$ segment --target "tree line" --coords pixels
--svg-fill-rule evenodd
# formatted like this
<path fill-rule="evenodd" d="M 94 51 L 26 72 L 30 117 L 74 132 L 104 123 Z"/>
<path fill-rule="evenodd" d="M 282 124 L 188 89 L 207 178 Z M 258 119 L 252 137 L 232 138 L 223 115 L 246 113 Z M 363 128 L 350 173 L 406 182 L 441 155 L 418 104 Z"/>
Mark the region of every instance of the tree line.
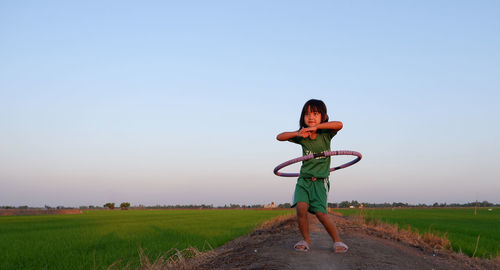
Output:
<path fill-rule="evenodd" d="M 407 207 L 474 207 L 500 207 L 500 204 L 496 204 L 485 201 L 479 202 L 479 201 L 460 204 L 461 203 L 440 203 L 436 202 L 432 204 L 412 204 L 400 202 L 394 202 L 390 203 L 386 202 L 382 203 L 376 203 L 358 202 L 356 199 L 351 201 L 343 201 L 339 203 L 328 203 L 328 207 L 333 208 L 382 208 Z M 128 202 L 122 202 L 119 206 L 121 210 L 136 209 L 257 209 L 264 208 L 263 204 L 244 205 L 236 204 L 232 204 L 221 206 L 216 206 L 204 204 L 198 205 L 193 204 L 187 205 L 163 205 L 145 206 L 143 205 L 133 206 Z M 117 205 L 113 202 L 109 202 L 101 206 L 90 205 L 88 206 L 80 206 L 79 209 L 115 209 Z M 0 209 L 40 209 L 40 207 L 30 207 L 26 205 L 20 206 L 0 206 Z M 45 204 L 44 209 L 75 209 L 75 207 L 69 207 L 59 206 L 53 207 Z M 290 202 L 276 205 L 279 208 L 291 208 Z"/>
<path fill-rule="evenodd" d="M 487 201 L 477 202 L 479 201 L 474 202 L 462 203 L 464 204 L 456 203 L 449 203 L 451 204 L 444 203 L 440 203 L 436 202 L 432 204 L 427 204 L 423 203 L 417 204 L 412 204 L 400 202 L 394 202 L 390 203 L 386 202 L 382 203 L 370 203 L 364 202 L 360 203 L 355 200 L 349 201 L 343 201 L 339 203 L 328 203 L 328 207 L 333 208 L 361 208 L 359 207 L 368 208 L 383 208 L 406 207 L 420 207 L 424 208 L 429 207 L 485 207 L 500 206 L 500 204 L 495 204 Z"/>

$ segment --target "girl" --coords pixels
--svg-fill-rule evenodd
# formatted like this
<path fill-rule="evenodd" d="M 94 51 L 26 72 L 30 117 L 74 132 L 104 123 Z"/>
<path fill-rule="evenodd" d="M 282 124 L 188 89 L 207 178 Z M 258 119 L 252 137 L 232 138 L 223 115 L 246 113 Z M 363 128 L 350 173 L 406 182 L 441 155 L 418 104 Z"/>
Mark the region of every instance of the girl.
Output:
<path fill-rule="evenodd" d="M 294 199 L 292 207 L 296 207 L 298 226 L 304 239 L 295 244 L 294 248 L 299 251 L 309 251 L 310 242 L 308 216 L 308 212 L 315 214 L 318 219 L 323 225 L 331 237 L 334 243 L 334 251 L 337 253 L 347 252 L 348 246 L 341 241 L 334 223 L 328 216 L 327 209 L 327 195 L 330 185 L 328 177 L 330 173 L 330 157 L 320 157 L 309 160 L 303 162 L 300 170 L 300 174 L 295 188 Z M 336 121 L 328 122 L 328 118 L 326 105 L 320 100 L 312 99 L 305 103 L 300 118 L 300 130 L 292 132 L 283 132 L 277 136 L 277 140 L 282 141 L 288 141 L 302 145 L 303 155 L 307 155 L 313 153 L 319 153 L 330 150 L 330 141 L 343 126 L 342 122 Z"/>

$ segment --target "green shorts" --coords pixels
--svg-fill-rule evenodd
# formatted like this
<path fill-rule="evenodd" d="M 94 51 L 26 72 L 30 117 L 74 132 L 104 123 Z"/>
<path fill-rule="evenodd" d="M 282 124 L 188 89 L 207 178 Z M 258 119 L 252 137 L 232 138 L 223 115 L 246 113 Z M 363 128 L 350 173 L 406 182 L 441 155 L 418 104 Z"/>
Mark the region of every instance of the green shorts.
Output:
<path fill-rule="evenodd" d="M 298 202 L 306 202 L 309 206 L 307 211 L 313 214 L 317 212 L 327 213 L 327 198 L 330 187 L 329 178 L 320 179 L 313 181 L 310 179 L 306 179 L 299 177 L 296 185 L 294 194 L 293 203 L 292 207 L 295 207 Z"/>

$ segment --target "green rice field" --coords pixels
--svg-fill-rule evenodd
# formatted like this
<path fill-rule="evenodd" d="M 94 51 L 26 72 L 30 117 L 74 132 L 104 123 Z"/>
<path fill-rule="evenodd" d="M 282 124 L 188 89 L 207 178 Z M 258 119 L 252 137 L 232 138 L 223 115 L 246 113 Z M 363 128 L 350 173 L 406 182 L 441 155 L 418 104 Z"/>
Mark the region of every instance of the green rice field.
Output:
<path fill-rule="evenodd" d="M 114 211 L 85 211 L 80 215 L 5 216 L 0 216 L 0 269 L 105 269 L 112 264 L 120 261 L 120 266 L 130 265 L 137 268 L 140 264 L 138 252 L 141 248 L 151 261 L 174 248 L 181 250 L 192 246 L 201 251 L 220 246 L 230 240 L 249 233 L 263 222 L 279 215 L 290 214 L 292 210 L 132 210 L 124 211 L 116 210 Z"/>
<path fill-rule="evenodd" d="M 485 258 L 494 258 L 499 256 L 500 244 L 500 208 L 478 208 L 476 216 L 474 213 L 474 208 L 407 208 L 381 209 L 335 209 L 334 211 L 339 212 L 347 216 L 354 215 L 362 215 L 365 220 L 377 220 L 393 224 L 397 224 L 399 228 L 407 228 L 409 224 L 413 229 L 417 229 L 419 233 L 431 231 L 439 235 L 445 234 L 450 241 L 453 249 L 458 252 L 461 251 L 467 255 L 472 256 L 476 247 L 476 243 L 479 235 L 479 241 L 477 250 L 475 256 Z"/>

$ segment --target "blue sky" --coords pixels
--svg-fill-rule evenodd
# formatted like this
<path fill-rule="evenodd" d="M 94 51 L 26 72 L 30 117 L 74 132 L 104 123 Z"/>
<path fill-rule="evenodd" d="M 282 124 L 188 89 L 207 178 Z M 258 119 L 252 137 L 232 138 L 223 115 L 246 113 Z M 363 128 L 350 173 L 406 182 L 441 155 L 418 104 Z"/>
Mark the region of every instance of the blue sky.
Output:
<path fill-rule="evenodd" d="M 78 3 L 62 1 L 2 1 L 0 9 L 0 205 L 101 205 L 107 202 L 142 204 L 253 204 L 290 202 L 296 179 L 277 177 L 271 173 L 275 165 L 302 154 L 298 145 L 274 140 L 278 133 L 297 129 L 301 107 L 310 98 L 322 99 L 327 105 L 331 119 L 344 122 L 344 129 L 332 140 L 332 149 L 360 151 L 364 156 L 360 163 L 333 174 L 329 201 L 406 202 L 415 203 L 487 201 L 499 203 L 500 185 L 500 142 L 500 106 L 500 4 L 496 1 L 403 1 L 313 1 L 199 1 L 177 2 L 87 1 Z M 348 157 L 334 157 L 334 164 L 349 161 Z M 287 171 L 299 170 L 297 165 Z"/>

